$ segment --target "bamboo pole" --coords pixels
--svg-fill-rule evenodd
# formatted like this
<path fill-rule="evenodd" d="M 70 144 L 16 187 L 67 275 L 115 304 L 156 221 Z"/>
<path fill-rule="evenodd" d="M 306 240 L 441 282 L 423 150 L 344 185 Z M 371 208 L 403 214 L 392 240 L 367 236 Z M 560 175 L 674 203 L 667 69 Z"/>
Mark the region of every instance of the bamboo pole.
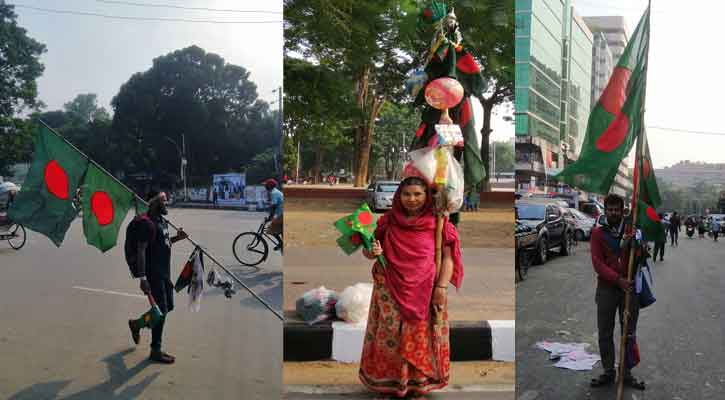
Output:
<path fill-rule="evenodd" d="M 254 297 L 281 320 L 284 321 L 283 315 L 275 309 L 259 296 L 223 265 L 207 250 L 200 245 L 189 236 L 185 240 L 187 240 L 200 250 L 204 254 L 240 285 L 250 293 Z M 62 140 L 72 148 L 88 160 L 88 162 L 95 166 L 121 186 L 134 195 L 134 199 L 137 203 L 139 201 L 144 205 L 148 206 L 148 203 L 104 168 L 84 153 L 69 141 L 57 132 L 42 120 L 37 120 L 50 131 Z M 177 231 L 180 229 L 167 219 L 162 217 L 169 225 Z"/>
<path fill-rule="evenodd" d="M 638 172 L 635 178 L 631 211 L 632 223 L 631 221 L 630 231 L 632 235 L 627 273 L 627 281 L 631 282 L 632 280 L 634 261 L 636 254 L 636 250 L 634 245 L 635 235 L 635 230 L 634 225 L 637 216 L 641 178 L 643 171 L 640 164 L 642 161 L 644 143 L 643 136 L 645 134 L 644 125 L 644 118 L 646 99 L 646 79 L 645 82 L 641 113 L 642 117 L 641 124 L 641 130 L 638 135 L 636 144 L 635 167 Z M 626 350 L 626 346 L 628 334 L 631 303 L 632 301 L 632 289 L 625 293 L 625 302 L 623 314 L 623 320 L 622 333 L 620 343 L 620 352 L 617 397 L 617 400 L 623 400 L 624 384 L 624 377 Z M 647 11 L 647 49 L 645 69 L 644 73 L 646 78 L 648 63 L 649 41 L 650 28 L 651 0 L 649 0 Z"/>

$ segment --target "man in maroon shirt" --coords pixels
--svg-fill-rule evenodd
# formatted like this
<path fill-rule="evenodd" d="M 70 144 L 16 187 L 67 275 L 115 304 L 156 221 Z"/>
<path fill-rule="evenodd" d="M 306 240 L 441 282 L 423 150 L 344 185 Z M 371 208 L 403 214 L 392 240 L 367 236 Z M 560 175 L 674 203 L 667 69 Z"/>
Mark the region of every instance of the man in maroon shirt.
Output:
<path fill-rule="evenodd" d="M 607 224 L 594 228 L 591 234 L 591 254 L 593 266 L 598 278 L 595 300 L 597 305 L 597 317 L 599 346 L 604 374 L 591 380 L 591 386 L 596 387 L 608 385 L 616 381 L 614 336 L 615 318 L 619 312 L 620 332 L 623 326 L 623 315 L 626 292 L 630 292 L 633 288 L 633 282 L 626 279 L 629 256 L 630 235 L 625 235 L 625 225 L 623 217 L 624 199 L 616 194 L 609 194 L 604 201 Z M 628 335 L 634 335 L 638 319 L 639 303 L 634 297 L 630 303 L 630 319 L 628 327 Z M 641 390 L 645 389 L 644 382 L 639 381 L 632 376 L 631 371 L 627 368 L 624 378 L 624 383 L 629 386 Z"/>

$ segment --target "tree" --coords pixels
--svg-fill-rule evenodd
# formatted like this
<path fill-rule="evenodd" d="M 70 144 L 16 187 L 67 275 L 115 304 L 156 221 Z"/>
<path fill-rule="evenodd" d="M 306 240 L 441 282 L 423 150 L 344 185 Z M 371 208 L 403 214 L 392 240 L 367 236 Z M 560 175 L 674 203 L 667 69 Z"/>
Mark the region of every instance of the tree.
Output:
<path fill-rule="evenodd" d="M 40 61 L 40 57 L 45 50 L 45 46 L 28 36 L 25 29 L 17 25 L 17 16 L 14 12 L 13 6 L 0 1 L 0 174 L 8 174 L 12 165 L 27 158 L 31 137 L 28 125 L 17 118 L 18 113 L 28 109 L 36 109 L 41 105 L 37 100 L 37 86 L 36 79 L 41 76 L 44 68 Z"/>
<path fill-rule="evenodd" d="M 349 148 L 351 142 L 350 129 L 354 122 L 355 104 L 352 95 L 352 86 L 344 75 L 323 65 L 316 65 L 308 61 L 285 57 L 284 63 L 285 75 L 284 112 L 285 130 L 288 135 L 288 141 L 293 142 L 295 146 L 286 146 L 285 163 L 287 158 L 294 159 L 296 164 L 298 142 L 302 150 L 301 170 L 305 171 L 308 167 L 312 170 L 312 175 L 316 181 L 323 170 L 337 167 L 334 163 L 343 159 L 350 153 Z M 325 155 L 333 157 L 325 162 Z M 296 169 L 296 165 L 291 165 L 292 169 Z"/>
<path fill-rule="evenodd" d="M 491 128 L 491 119 L 494 108 L 500 105 L 512 102 L 514 94 L 514 40 L 514 0 L 507 0 L 496 2 L 489 2 L 470 0 L 453 1 L 462 30 L 465 45 L 476 58 L 478 63 L 482 66 L 482 74 L 488 86 L 481 92 L 475 94 L 483 108 L 483 125 L 481 131 L 481 157 L 487 172 L 484 184 L 484 190 L 490 190 L 489 178 L 490 174 L 490 166 L 489 147 Z"/>
<path fill-rule="evenodd" d="M 379 118 L 375 126 L 375 133 L 372 154 L 372 161 L 373 167 L 382 161 L 385 172 L 386 179 L 394 179 L 395 170 L 398 170 L 404 160 L 404 149 L 407 139 L 408 133 L 415 131 L 419 121 L 415 111 L 408 105 L 400 105 L 390 102 L 384 105 Z"/>
<path fill-rule="evenodd" d="M 508 141 L 504 142 L 492 142 L 495 147 L 495 172 L 499 173 L 502 172 L 513 172 L 514 170 L 515 157 L 514 156 L 514 149 L 512 143 Z"/>
<path fill-rule="evenodd" d="M 219 55 L 208 53 L 195 45 L 154 59 L 152 69 L 132 75 L 111 102 L 114 109 L 113 128 L 121 145 L 120 152 L 133 161 L 128 172 L 150 172 L 162 176 L 178 176 L 179 156 L 175 143 L 182 146 L 182 134 L 186 144 L 189 176 L 210 177 L 213 173 L 235 171 L 268 148 L 278 146 L 280 134 L 278 124 L 267 103 L 258 99 L 256 86 L 249 78 L 249 72 L 243 67 L 227 63 Z"/>
<path fill-rule="evenodd" d="M 353 130 L 355 186 L 359 187 L 366 184 L 375 123 L 385 102 L 402 91 L 405 72 L 410 68 L 410 58 L 400 51 L 401 28 L 406 26 L 401 22 L 409 13 L 415 10 L 415 2 L 395 0 L 363 1 L 346 0 L 335 2 L 324 0 L 286 0 L 284 5 L 285 21 L 285 56 L 291 57 L 296 54 L 344 74 L 354 85 L 354 93 L 357 115 Z"/>
<path fill-rule="evenodd" d="M 86 94 L 79 94 L 70 102 L 64 104 L 64 111 L 86 124 L 93 121 L 101 119 L 109 120 L 110 116 L 106 110 L 102 107 L 99 107 L 97 103 L 97 95 L 93 93 Z"/>

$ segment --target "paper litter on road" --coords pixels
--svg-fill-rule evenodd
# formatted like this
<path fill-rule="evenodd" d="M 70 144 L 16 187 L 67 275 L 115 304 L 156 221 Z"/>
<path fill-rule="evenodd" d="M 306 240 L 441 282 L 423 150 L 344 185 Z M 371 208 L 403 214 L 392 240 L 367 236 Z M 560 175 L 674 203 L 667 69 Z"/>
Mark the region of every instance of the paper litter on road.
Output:
<path fill-rule="evenodd" d="M 592 370 L 595 364 L 602 359 L 599 355 L 589 353 L 585 350 L 589 347 L 589 343 L 564 343 L 545 341 L 541 341 L 536 343 L 537 348 L 550 352 L 550 360 L 558 360 L 554 366 L 557 367 L 579 371 Z"/>

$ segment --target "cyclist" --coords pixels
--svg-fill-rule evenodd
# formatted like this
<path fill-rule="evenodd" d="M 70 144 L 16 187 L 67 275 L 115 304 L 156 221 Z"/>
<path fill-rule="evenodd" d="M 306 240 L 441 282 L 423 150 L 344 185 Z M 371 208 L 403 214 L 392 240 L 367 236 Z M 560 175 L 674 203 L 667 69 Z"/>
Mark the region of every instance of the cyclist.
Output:
<path fill-rule="evenodd" d="M 284 196 L 282 192 L 277 188 L 278 184 L 275 179 L 270 178 L 264 181 L 264 185 L 270 196 L 270 213 L 265 222 L 270 222 L 266 231 L 277 239 L 278 243 L 274 248 L 274 250 L 280 250 L 282 246 L 283 214 L 283 208 Z"/>

